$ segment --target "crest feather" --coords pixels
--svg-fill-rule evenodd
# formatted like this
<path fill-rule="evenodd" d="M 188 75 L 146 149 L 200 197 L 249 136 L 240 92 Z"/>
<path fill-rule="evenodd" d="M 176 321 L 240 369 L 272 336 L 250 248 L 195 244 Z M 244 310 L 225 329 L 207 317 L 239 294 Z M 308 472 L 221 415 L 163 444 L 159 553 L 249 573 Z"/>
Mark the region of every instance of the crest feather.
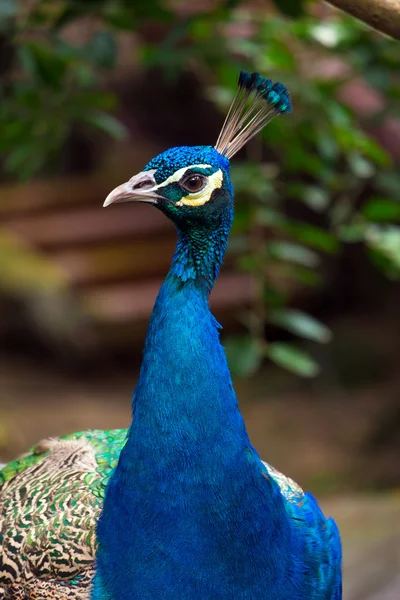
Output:
<path fill-rule="evenodd" d="M 250 74 L 242 71 L 239 76 L 238 83 L 238 89 L 230 107 L 216 144 L 215 149 L 221 154 L 230 159 L 235 154 L 255 135 L 269 122 L 275 117 L 281 114 L 289 114 L 292 109 L 289 93 L 286 87 L 278 82 L 274 83 L 255 72 Z"/>

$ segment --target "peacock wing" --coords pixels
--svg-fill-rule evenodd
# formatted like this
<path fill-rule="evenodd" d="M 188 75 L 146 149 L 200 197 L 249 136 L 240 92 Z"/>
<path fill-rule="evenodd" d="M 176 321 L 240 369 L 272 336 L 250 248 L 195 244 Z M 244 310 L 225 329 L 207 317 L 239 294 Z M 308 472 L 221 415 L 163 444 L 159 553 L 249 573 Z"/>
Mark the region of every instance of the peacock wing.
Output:
<path fill-rule="evenodd" d="M 299 531 L 299 537 L 304 538 L 305 545 L 303 553 L 308 555 L 308 579 L 314 587 L 314 593 L 310 600 L 321 597 L 321 590 L 325 590 L 325 597 L 330 600 L 342 600 L 342 572 L 341 568 L 342 558 L 341 544 L 339 531 L 335 522 L 332 518 L 326 518 L 314 497 L 309 492 L 304 492 L 300 486 L 290 478 L 284 475 L 267 463 L 263 462 L 269 476 L 279 487 L 281 494 L 285 501 L 285 509 L 292 522 L 294 529 Z"/>
<path fill-rule="evenodd" d="M 55 597 L 59 600 L 88 597 L 93 571 L 93 566 L 97 543 L 95 530 L 102 506 L 105 487 L 125 441 L 126 430 L 82 432 L 54 439 L 43 440 L 28 453 L 4 467 L 0 474 L 0 598 L 34 598 L 39 600 Z"/>

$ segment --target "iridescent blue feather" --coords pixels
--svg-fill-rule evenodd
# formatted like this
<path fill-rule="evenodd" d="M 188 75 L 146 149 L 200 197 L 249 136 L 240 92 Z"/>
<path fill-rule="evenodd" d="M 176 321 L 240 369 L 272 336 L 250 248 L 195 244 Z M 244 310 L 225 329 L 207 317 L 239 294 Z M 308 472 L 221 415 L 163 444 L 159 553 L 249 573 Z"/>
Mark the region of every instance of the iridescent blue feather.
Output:
<path fill-rule="evenodd" d="M 154 204 L 175 223 L 178 233 L 177 247 L 170 270 L 159 292 L 150 321 L 139 381 L 133 397 L 133 421 L 124 450 L 106 491 L 104 510 L 98 526 L 99 549 L 92 600 L 233 600 L 341 600 L 341 550 L 339 534 L 333 521 L 325 518 L 313 497 L 304 493 L 296 484 L 262 462 L 250 442 L 238 406 L 223 348 L 219 340 L 219 327 L 209 309 L 208 298 L 222 262 L 233 217 L 233 191 L 228 157 L 274 115 L 291 112 L 289 94 L 283 84 L 273 83 L 257 74 L 240 73 L 238 91 L 216 147 L 191 147 L 173 148 L 153 159 L 143 170 L 152 181 L 145 194 L 156 193 Z M 192 193 L 188 184 L 195 186 L 200 182 L 204 187 Z"/>

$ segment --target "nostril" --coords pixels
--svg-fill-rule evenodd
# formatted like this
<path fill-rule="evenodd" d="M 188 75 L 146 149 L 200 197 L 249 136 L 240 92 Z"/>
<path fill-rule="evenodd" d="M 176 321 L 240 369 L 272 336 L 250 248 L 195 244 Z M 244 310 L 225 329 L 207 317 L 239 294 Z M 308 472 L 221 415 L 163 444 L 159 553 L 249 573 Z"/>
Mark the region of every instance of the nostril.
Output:
<path fill-rule="evenodd" d="M 154 186 L 154 180 L 148 177 L 144 178 L 141 178 L 136 180 L 131 180 L 131 186 L 132 191 L 134 191 L 150 189 Z"/>
<path fill-rule="evenodd" d="M 137 182 L 133 187 L 133 189 L 141 189 L 145 187 L 149 187 L 150 183 L 151 182 L 145 181 L 140 181 L 142 182 Z"/>
<path fill-rule="evenodd" d="M 147 172 L 143 172 L 136 175 L 129 180 L 128 184 L 131 192 L 136 192 L 150 190 L 154 187 L 156 183 L 153 176 L 154 171 L 149 171 Z"/>

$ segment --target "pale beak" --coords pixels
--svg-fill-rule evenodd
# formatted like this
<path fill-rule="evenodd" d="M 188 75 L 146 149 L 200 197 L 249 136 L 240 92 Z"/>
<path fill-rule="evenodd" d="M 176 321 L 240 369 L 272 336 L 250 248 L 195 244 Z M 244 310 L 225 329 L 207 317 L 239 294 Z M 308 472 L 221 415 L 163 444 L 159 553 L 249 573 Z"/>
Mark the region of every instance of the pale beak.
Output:
<path fill-rule="evenodd" d="M 113 203 L 132 201 L 136 201 L 152 203 L 156 203 L 158 199 L 163 199 L 157 192 L 157 184 L 154 178 L 155 169 L 152 170 L 144 171 L 133 177 L 127 182 L 118 186 L 110 192 L 104 202 L 103 207 L 106 207 Z"/>

